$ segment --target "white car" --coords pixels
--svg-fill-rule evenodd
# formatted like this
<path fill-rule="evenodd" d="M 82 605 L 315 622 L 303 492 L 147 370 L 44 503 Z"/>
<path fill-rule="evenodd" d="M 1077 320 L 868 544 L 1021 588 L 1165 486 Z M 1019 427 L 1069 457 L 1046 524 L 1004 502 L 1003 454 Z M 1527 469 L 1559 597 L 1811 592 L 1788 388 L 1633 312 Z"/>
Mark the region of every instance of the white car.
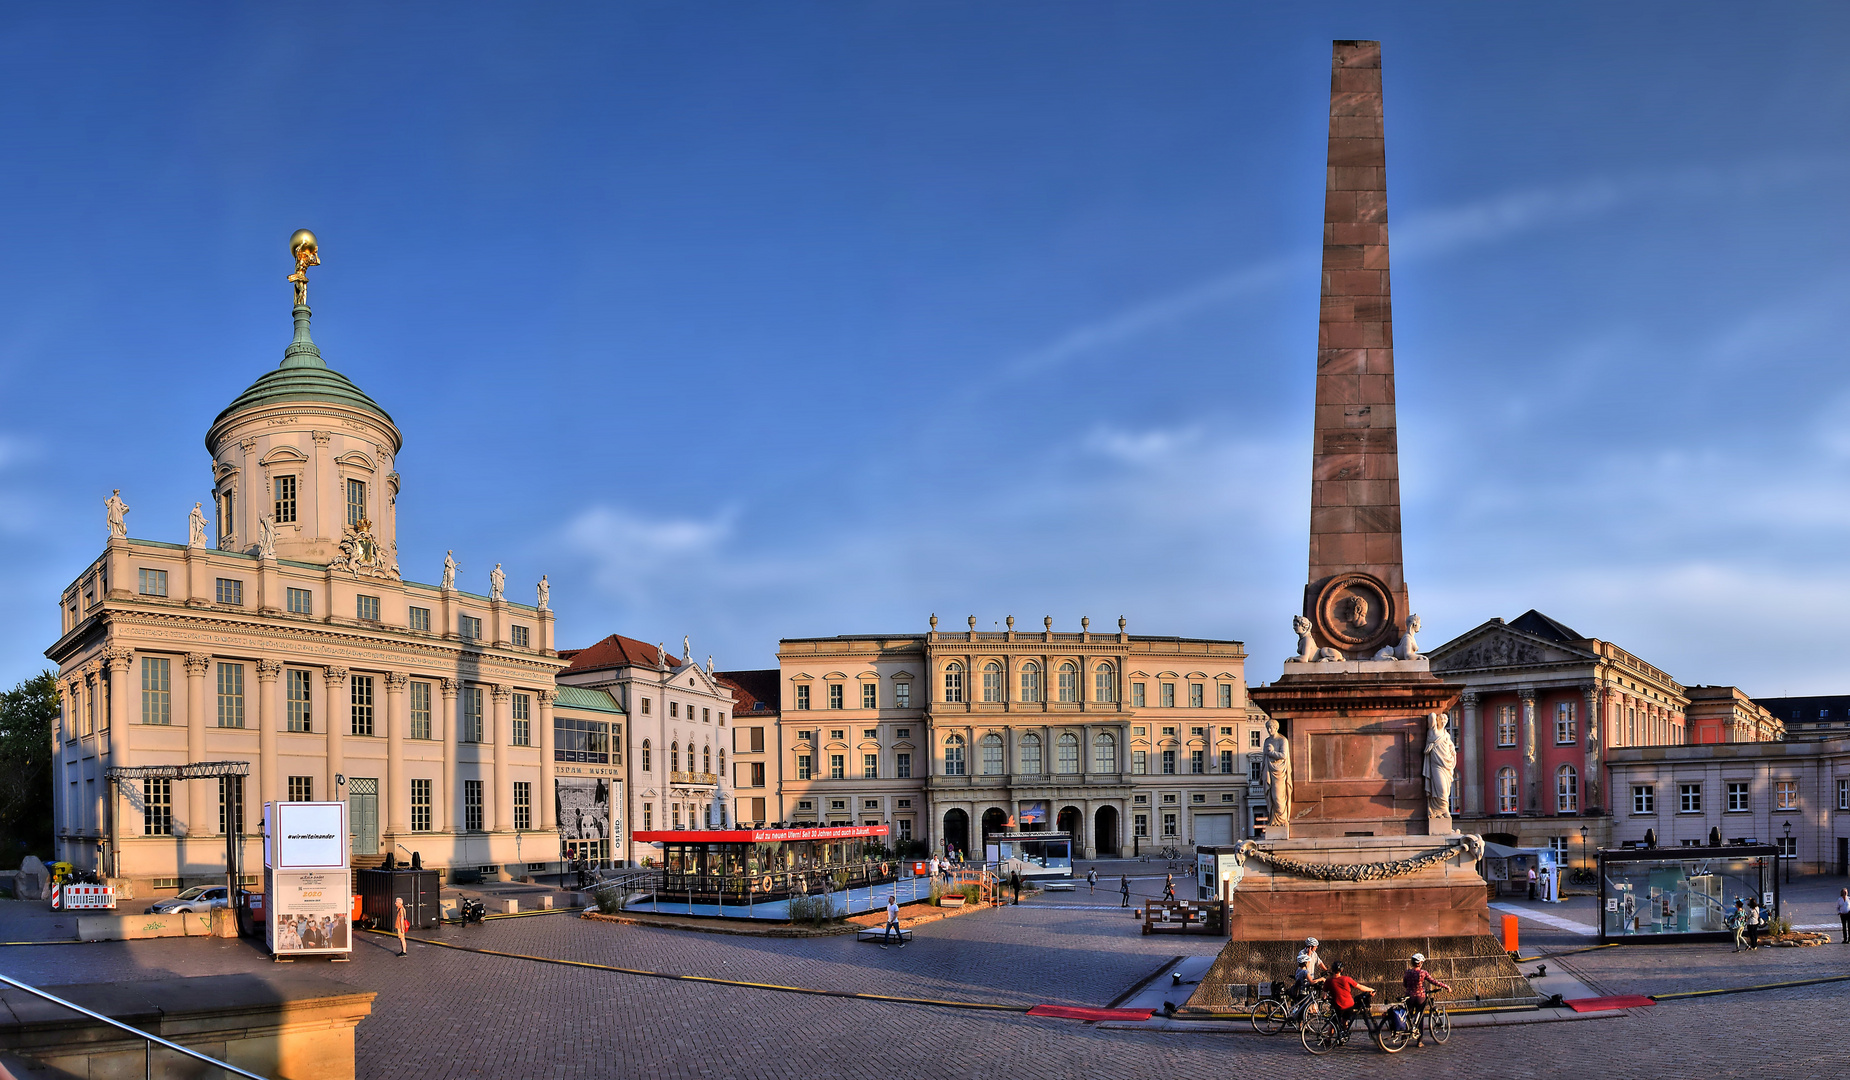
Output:
<path fill-rule="evenodd" d="M 169 914 L 183 912 L 204 913 L 214 908 L 227 907 L 227 887 L 199 885 L 186 889 L 174 897 L 154 903 L 145 910 L 149 914 Z"/>

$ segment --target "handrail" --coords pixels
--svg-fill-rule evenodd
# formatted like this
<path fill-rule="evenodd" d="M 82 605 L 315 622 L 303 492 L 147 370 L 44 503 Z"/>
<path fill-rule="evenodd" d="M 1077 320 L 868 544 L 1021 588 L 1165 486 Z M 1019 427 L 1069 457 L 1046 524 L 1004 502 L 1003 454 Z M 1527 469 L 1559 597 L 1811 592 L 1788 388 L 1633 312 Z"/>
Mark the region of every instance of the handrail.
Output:
<path fill-rule="evenodd" d="M 271 1080 L 258 1074 L 249 1072 L 111 1018 L 4 975 L 0 975 L 0 982 L 128 1033 L 144 1040 L 144 1076 L 152 1080 L 152 1045 L 157 1044 L 197 1060 L 222 1069 L 234 1075 L 252 1080 Z"/>

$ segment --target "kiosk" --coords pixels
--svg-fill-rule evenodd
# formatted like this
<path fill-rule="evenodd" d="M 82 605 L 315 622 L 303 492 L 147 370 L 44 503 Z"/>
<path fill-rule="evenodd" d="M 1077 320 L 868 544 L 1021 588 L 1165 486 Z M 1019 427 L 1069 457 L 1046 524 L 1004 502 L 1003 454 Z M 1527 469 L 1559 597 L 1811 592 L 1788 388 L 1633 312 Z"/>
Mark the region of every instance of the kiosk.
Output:
<path fill-rule="evenodd" d="M 1749 900 L 1758 896 L 1769 917 L 1779 911 L 1778 852 L 1775 846 L 1742 844 L 1717 847 L 1691 847 L 1600 850 L 1600 941 L 1665 941 L 1726 940 L 1732 936 L 1724 922 L 1736 899 Z"/>
<path fill-rule="evenodd" d="M 277 962 L 305 955 L 327 955 L 344 961 L 352 951 L 350 846 L 346 802 L 266 802 L 264 810 L 264 914 L 266 942 Z"/>

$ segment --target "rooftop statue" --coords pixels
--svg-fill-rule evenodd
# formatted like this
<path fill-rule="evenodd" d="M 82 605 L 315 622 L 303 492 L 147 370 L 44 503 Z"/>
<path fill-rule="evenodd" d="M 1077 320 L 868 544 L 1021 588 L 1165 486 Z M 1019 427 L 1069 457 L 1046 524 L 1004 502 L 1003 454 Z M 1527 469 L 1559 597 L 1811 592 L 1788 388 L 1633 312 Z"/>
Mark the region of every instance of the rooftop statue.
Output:
<path fill-rule="evenodd" d="M 501 564 L 497 563 L 489 575 L 490 585 L 490 600 L 499 601 L 503 600 L 506 576 L 502 569 Z"/>
<path fill-rule="evenodd" d="M 306 306 L 307 267 L 320 265 L 317 239 L 309 229 L 299 229 L 290 238 L 290 250 L 295 259 L 297 270 L 286 279 L 294 284 L 294 301 L 297 306 Z"/>
<path fill-rule="evenodd" d="M 196 501 L 189 516 L 189 537 L 188 546 L 194 548 L 203 548 L 207 546 L 207 522 L 202 510 L 202 503 Z"/>
<path fill-rule="evenodd" d="M 125 514 L 131 509 L 120 499 L 119 489 L 114 489 L 111 496 L 105 501 L 109 538 L 126 538 Z"/>

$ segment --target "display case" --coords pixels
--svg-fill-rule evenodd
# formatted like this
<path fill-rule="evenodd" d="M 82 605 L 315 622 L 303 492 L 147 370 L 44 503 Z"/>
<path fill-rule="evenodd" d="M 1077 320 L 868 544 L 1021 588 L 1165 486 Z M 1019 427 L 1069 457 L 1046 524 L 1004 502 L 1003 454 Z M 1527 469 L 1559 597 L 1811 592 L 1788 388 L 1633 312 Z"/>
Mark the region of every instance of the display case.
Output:
<path fill-rule="evenodd" d="M 1777 849 L 1769 845 L 1733 845 L 1725 846 L 1606 850 L 1600 852 L 1599 928 L 1601 941 L 1692 940 L 1724 940 L 1732 936 L 1725 922 L 1737 899 L 1749 901 L 1758 896 L 1770 917 L 1779 911 Z"/>

